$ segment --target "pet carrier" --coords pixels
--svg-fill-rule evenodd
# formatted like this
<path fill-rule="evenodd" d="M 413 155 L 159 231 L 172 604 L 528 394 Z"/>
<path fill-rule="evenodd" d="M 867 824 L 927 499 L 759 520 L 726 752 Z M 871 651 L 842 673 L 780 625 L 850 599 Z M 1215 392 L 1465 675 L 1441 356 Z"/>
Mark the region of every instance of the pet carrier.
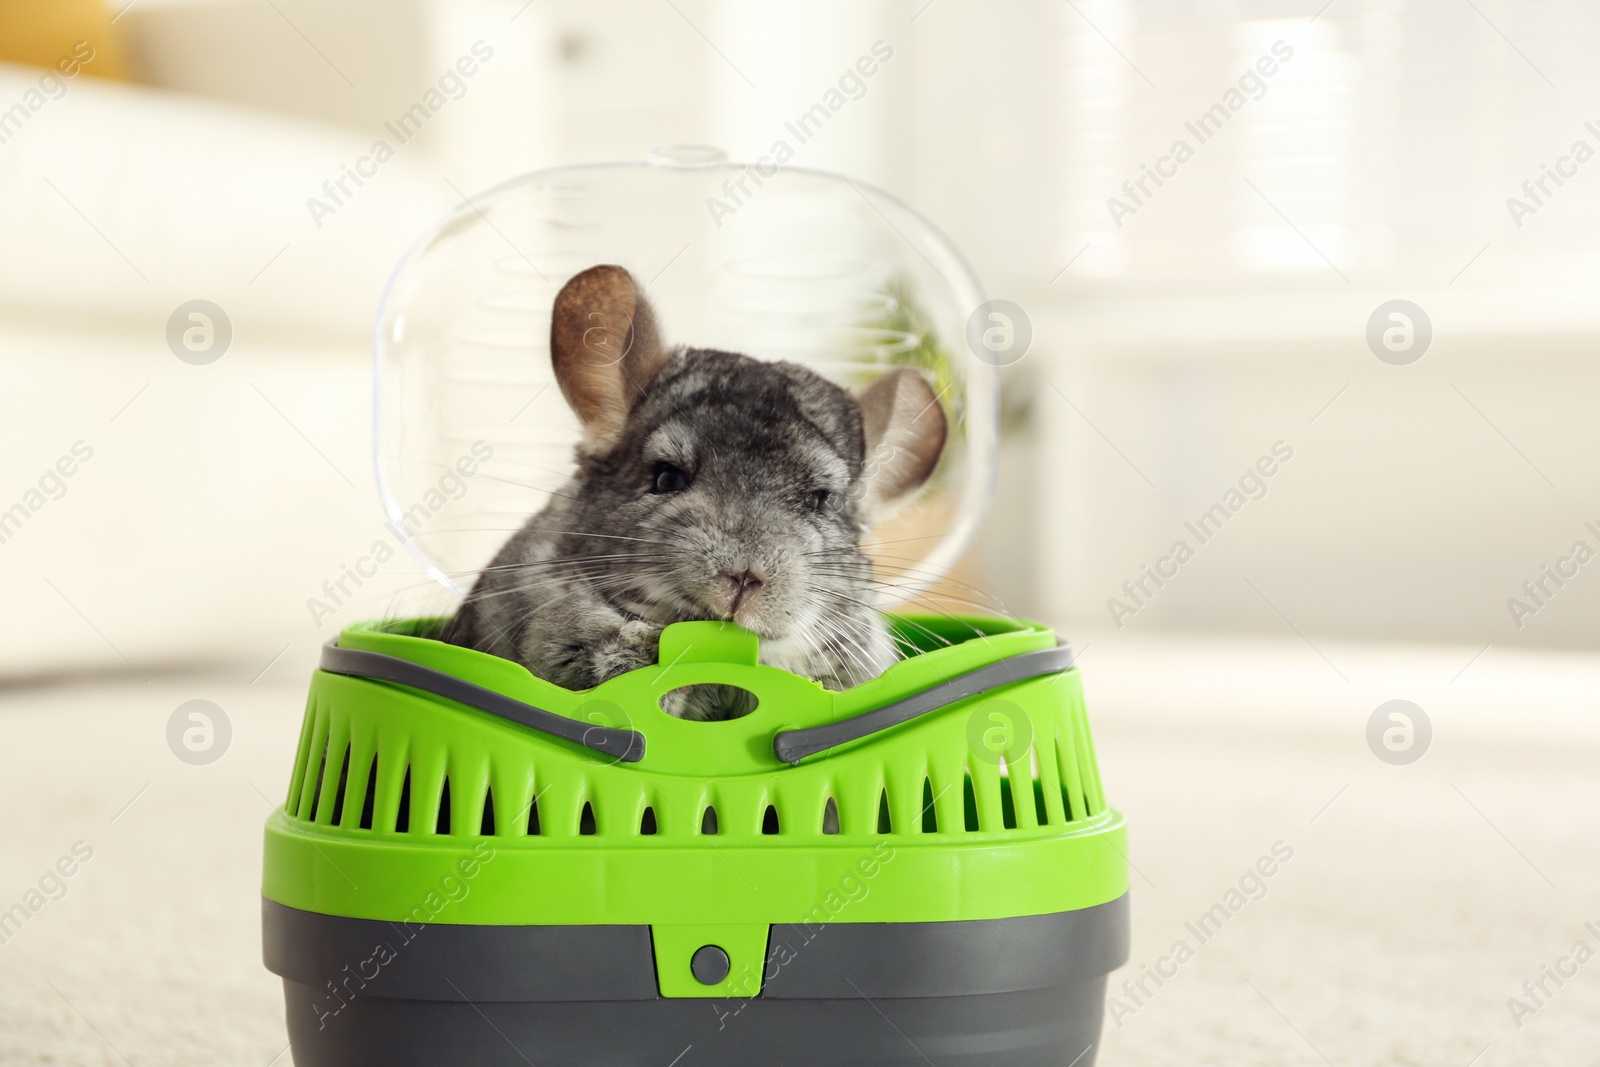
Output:
<path fill-rule="evenodd" d="M 878 678 L 840 692 L 760 663 L 758 637 L 726 622 L 681 622 L 661 632 L 658 661 L 578 693 L 539 679 L 519 664 L 438 641 L 442 618 L 348 625 L 315 671 L 287 799 L 266 825 L 263 889 L 264 960 L 282 980 L 297 1065 L 729 1065 L 914 1064 L 1090 1067 L 1099 1041 L 1106 978 L 1128 955 L 1125 822 L 1105 801 L 1073 656 L 1048 628 L 996 616 L 903 613 L 886 616 L 903 657 Z M 930 581 L 965 547 L 988 498 L 995 433 L 993 364 L 957 349 L 981 296 L 950 246 L 913 213 L 869 187 L 809 171 L 774 170 L 731 217 L 703 203 L 748 169 L 680 151 L 645 167 L 576 168 L 530 176 L 467 204 L 409 256 L 391 285 L 379 323 L 376 461 L 391 528 L 437 578 L 483 563 L 496 546 L 475 531 L 535 511 L 542 479 L 566 462 L 574 431 L 555 408 L 523 423 L 517 407 L 542 393 L 549 299 L 567 276 L 596 262 L 620 262 L 649 280 L 672 336 L 804 362 L 849 385 L 910 362 L 940 381 L 953 441 L 924 502 L 900 522 L 937 549 L 880 563 L 906 590 Z M 487 439 L 509 489 L 427 497 L 428 479 L 459 450 Z M 708 682 L 749 691 L 755 710 L 727 721 L 684 721 L 661 710 L 668 693 Z"/>

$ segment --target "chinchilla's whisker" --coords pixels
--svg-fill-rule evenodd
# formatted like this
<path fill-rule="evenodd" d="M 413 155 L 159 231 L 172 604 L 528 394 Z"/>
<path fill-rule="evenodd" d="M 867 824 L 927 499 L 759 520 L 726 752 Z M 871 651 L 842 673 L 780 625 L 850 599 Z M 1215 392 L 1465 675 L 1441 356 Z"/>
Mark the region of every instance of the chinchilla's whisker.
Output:
<path fill-rule="evenodd" d="M 581 577 L 585 572 L 584 567 L 608 567 L 615 566 L 616 561 L 598 560 L 564 561 L 558 563 L 552 563 L 542 567 L 521 567 L 504 569 L 514 578 L 520 576 L 531 577 L 537 573 L 542 573 L 552 580 Z M 494 574 L 499 568 L 483 571 L 485 575 Z"/>
<path fill-rule="evenodd" d="M 830 632 L 849 650 L 859 651 L 861 666 L 869 671 L 868 677 L 875 672 L 871 671 L 872 653 L 866 644 L 857 619 L 857 625 L 848 625 L 851 621 L 840 607 L 832 606 L 828 609 L 832 614 L 824 614 L 818 620 Z M 835 600 L 850 602 L 865 607 L 864 603 L 845 594 L 836 594 Z"/>
<path fill-rule="evenodd" d="M 508 564 L 495 564 L 479 568 L 476 573 L 523 570 L 543 565 L 554 565 L 566 563 L 613 562 L 656 558 L 654 553 L 606 553 L 593 555 L 565 556 L 531 560 Z M 465 570 L 456 573 L 468 574 L 474 572 L 470 570 Z"/>
<path fill-rule="evenodd" d="M 476 602 L 492 596 L 501 596 L 512 593 L 540 587 L 553 582 L 559 588 L 563 588 L 573 581 L 582 582 L 601 577 L 599 573 L 592 574 L 571 568 L 567 568 L 559 572 L 547 572 L 542 575 L 528 575 L 525 580 L 488 588 L 475 587 L 465 598 L 465 602 Z"/>
<path fill-rule="evenodd" d="M 924 625 L 913 620 L 901 616 L 901 621 L 908 627 L 916 631 L 939 647 L 952 647 L 959 642 L 952 640 Z"/>
<path fill-rule="evenodd" d="M 836 632 L 835 644 L 846 656 L 853 666 L 850 673 L 852 685 L 879 675 L 885 664 L 878 663 L 878 658 L 866 647 L 861 638 L 848 632 L 837 632 L 842 628 L 835 624 L 830 627 Z"/>
<path fill-rule="evenodd" d="M 561 586 L 552 588 L 543 583 L 534 582 L 507 588 L 489 590 L 469 596 L 463 603 L 485 605 L 506 598 L 514 598 L 508 602 L 516 603 L 515 598 L 530 595 L 537 592 L 548 591 L 553 599 L 571 595 L 571 589 Z"/>
<path fill-rule="evenodd" d="M 912 603 L 920 604 L 932 614 L 938 615 L 962 627 L 971 631 L 974 636 L 980 639 L 987 639 L 987 634 L 967 620 L 928 601 L 924 598 L 919 598 Z M 916 624 L 904 616 L 899 617 L 912 625 Z M 939 639 L 947 644 L 952 643 L 941 638 Z M 932 636 L 931 632 L 922 628 Z"/>
<path fill-rule="evenodd" d="M 953 582 L 952 585 L 971 589 L 984 599 L 978 600 L 967 599 L 943 594 L 935 594 L 927 590 L 920 591 L 909 598 L 911 603 L 937 599 L 987 611 L 999 611 L 1005 618 L 1015 618 L 1006 605 L 996 597 L 958 582 Z M 904 592 L 904 587 L 890 579 L 856 576 L 818 570 L 817 573 L 837 577 L 847 577 L 888 590 Z"/>
<path fill-rule="evenodd" d="M 826 662 L 826 656 L 824 650 L 818 642 L 815 635 L 807 631 L 799 631 L 797 635 L 807 650 L 809 660 L 820 663 Z"/>
<path fill-rule="evenodd" d="M 475 590 L 468 594 L 462 603 L 481 603 L 493 598 L 523 594 L 542 587 L 547 584 L 545 578 L 535 577 L 527 582 L 483 591 Z M 608 576 L 603 574 L 587 575 L 565 575 L 561 577 L 583 581 L 592 587 L 600 587 Z M 570 596 L 573 590 L 564 583 L 558 583 L 552 597 Z"/>
<path fill-rule="evenodd" d="M 904 598 L 905 605 L 914 608 L 937 611 L 939 605 L 943 605 L 980 615 L 1003 619 L 1010 621 L 1020 621 L 1019 617 L 1002 603 L 991 599 L 980 601 L 958 596 L 942 594 L 924 590 Z M 905 593 L 903 587 L 900 592 Z"/>
<path fill-rule="evenodd" d="M 876 676 L 878 672 L 870 654 L 853 638 L 836 623 L 826 616 L 818 616 L 817 623 L 820 634 L 806 634 L 808 643 L 817 650 L 819 662 L 835 664 L 837 681 L 845 688 L 849 688 L 865 680 Z M 839 655 L 830 656 L 828 651 L 831 646 Z M 841 655 L 844 662 L 838 662 Z"/>
<path fill-rule="evenodd" d="M 983 615 L 1016 621 L 1017 617 L 1008 612 L 997 614 L 994 604 L 977 602 L 958 597 L 935 595 L 923 592 L 906 600 L 907 605 L 925 611 L 943 616 L 962 625 L 976 634 L 983 634 L 981 630 L 966 619 L 952 613 L 940 605 L 946 605 Z"/>
<path fill-rule="evenodd" d="M 883 545 L 898 544 L 927 540 L 934 540 L 943 539 L 949 536 L 948 534 L 932 534 L 906 538 L 861 542 L 860 547 L 864 550 Z"/>
<path fill-rule="evenodd" d="M 565 568 L 553 574 L 528 573 L 523 575 L 527 581 L 513 582 L 492 590 L 481 590 L 486 593 L 498 593 L 521 589 L 528 589 L 554 581 L 558 588 L 570 581 L 584 581 L 605 576 L 606 568 L 610 568 L 611 564 L 604 560 L 583 562 L 596 569 L 591 575 L 581 563 L 566 563 Z"/>
<path fill-rule="evenodd" d="M 840 651 L 849 662 L 851 678 L 856 677 L 858 667 L 865 677 L 872 676 L 870 653 L 844 628 L 826 616 L 818 616 L 817 624 L 828 643 Z M 819 655 L 826 659 L 825 653 L 819 651 Z"/>
<path fill-rule="evenodd" d="M 480 472 L 481 476 L 487 479 L 518 487 L 548 494 L 551 496 L 576 502 L 579 498 L 559 491 L 485 472 Z"/>
<path fill-rule="evenodd" d="M 910 619 L 902 617 L 902 621 L 909 626 L 913 627 L 931 639 L 946 647 L 952 646 L 955 642 L 953 642 L 925 626 Z M 865 601 L 834 591 L 826 591 L 825 595 L 863 607 L 870 607 Z"/>
<path fill-rule="evenodd" d="M 1018 617 L 998 598 L 980 592 L 981 599 L 974 599 L 943 591 L 936 587 L 918 592 L 909 598 L 912 603 L 925 602 L 939 602 L 953 604 L 1014 620 Z"/>
<path fill-rule="evenodd" d="M 986 590 L 954 577 L 931 570 L 924 571 L 913 568 L 884 567 L 878 569 L 877 574 L 884 575 L 886 580 L 900 579 L 914 581 L 932 586 L 961 589 L 982 596 L 989 596 Z"/>
<path fill-rule="evenodd" d="M 911 577 L 921 581 L 968 589 L 981 594 L 984 590 L 946 572 L 919 565 L 913 562 L 901 563 L 890 561 L 875 569 L 899 575 Z"/>
<path fill-rule="evenodd" d="M 647 538 L 625 535 L 605 534 L 594 531 L 580 530 L 551 530 L 550 533 L 587 537 L 633 541 L 666 547 L 672 547 L 672 542 L 659 538 Z"/>
<path fill-rule="evenodd" d="M 891 556 L 890 560 L 896 573 L 915 577 L 919 580 L 934 582 L 938 584 L 966 589 L 983 596 L 988 596 L 987 591 L 953 576 L 946 572 L 941 572 L 921 565 L 919 561 L 908 560 L 903 563 L 895 561 Z"/>
<path fill-rule="evenodd" d="M 672 547 L 670 542 L 660 539 L 601 533 L 596 531 L 574 530 L 552 530 L 551 533 L 557 534 L 599 538 L 611 540 L 624 540 L 666 547 Z M 514 533 L 521 529 L 521 526 L 443 527 L 430 526 L 427 531 L 431 534 L 442 533 Z"/>
<path fill-rule="evenodd" d="M 972 637 L 987 642 L 989 634 L 976 626 L 962 616 L 931 603 L 925 603 L 921 606 L 930 614 L 937 615 L 971 632 Z"/>
<path fill-rule="evenodd" d="M 852 550 L 858 548 L 862 552 L 867 553 L 874 557 L 883 558 L 882 554 L 875 550 L 877 546 L 902 543 L 898 541 L 881 541 L 879 542 L 862 542 L 858 545 L 851 546 Z M 832 556 L 843 556 L 852 555 L 854 552 L 843 552 L 835 548 L 824 548 L 810 551 L 803 555 L 814 558 Z"/>
<path fill-rule="evenodd" d="M 480 574 L 509 571 L 524 571 L 537 567 L 567 565 L 575 565 L 585 563 L 612 563 L 657 558 L 651 554 L 610 554 L 595 556 L 565 557 L 554 559 L 529 561 L 512 564 L 491 565 L 475 570 L 465 570 L 450 572 L 451 577 L 461 577 L 473 574 Z"/>
<path fill-rule="evenodd" d="M 573 591 L 565 586 L 559 586 L 549 591 L 549 595 L 536 603 L 529 605 L 526 611 L 519 613 L 519 618 L 526 619 L 551 604 L 571 597 Z M 512 593 L 526 594 L 542 588 L 544 584 L 538 580 L 512 589 L 496 590 L 475 599 L 481 601 L 493 597 Z M 602 575 L 588 580 L 591 587 L 597 587 L 606 576 L 616 579 L 624 576 L 608 576 Z"/>

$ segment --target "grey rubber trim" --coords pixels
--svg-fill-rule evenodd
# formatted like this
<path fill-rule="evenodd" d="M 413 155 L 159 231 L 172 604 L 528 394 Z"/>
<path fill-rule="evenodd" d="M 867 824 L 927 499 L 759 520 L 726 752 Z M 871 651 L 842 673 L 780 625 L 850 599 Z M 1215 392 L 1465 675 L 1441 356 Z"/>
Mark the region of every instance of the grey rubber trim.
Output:
<path fill-rule="evenodd" d="M 1106 974 L 1128 958 L 1128 897 L 1069 913 L 967 922 L 773 926 L 762 993 L 752 998 L 661 998 L 648 926 L 516 927 L 406 924 L 326 916 L 263 901 L 266 966 L 283 978 L 288 1029 L 297 1067 L 430 1067 L 461 1063 L 481 1067 L 586 1067 L 677 1063 L 691 1046 L 696 1067 L 865 1067 L 932 1062 L 948 1067 L 1093 1067 L 1104 1014 Z"/>
<path fill-rule="evenodd" d="M 366 997 L 504 1003 L 659 1000 L 650 928 L 644 925 L 486 926 L 392 922 L 323 915 L 263 900 L 263 954 L 267 969 L 287 980 L 322 990 L 330 982 Z M 1062 913 L 974 921 L 805 925 L 778 924 L 770 928 L 761 1000 L 889 999 L 980 996 L 1071 985 L 1104 976 L 1127 961 L 1129 949 L 1129 899 L 1126 895 L 1101 905 Z"/>
<path fill-rule="evenodd" d="M 646 738 L 639 731 L 586 724 L 512 698 L 443 672 L 397 657 L 330 644 L 323 647 L 320 668 L 328 672 L 403 685 L 465 704 L 533 729 L 615 757 L 622 762 L 637 762 L 645 756 Z M 773 739 L 773 751 L 781 761 L 795 765 L 806 757 L 872 735 L 973 696 L 1014 683 L 1065 671 L 1074 667 L 1072 647 L 1064 643 L 1056 647 L 1020 654 L 976 669 L 882 707 L 846 720 L 803 729 L 778 732 Z"/>
<path fill-rule="evenodd" d="M 846 720 L 809 728 L 780 732 L 774 736 L 773 749 L 780 760 L 794 765 L 809 756 L 896 726 L 954 703 L 1002 686 L 1068 670 L 1074 666 L 1074 655 L 1070 646 L 1064 643 L 1054 648 L 1024 653 L 986 665 L 895 702 Z"/>
<path fill-rule="evenodd" d="M 1130 949 L 1130 907 L 1127 893 L 1111 902 L 1076 911 L 990 920 L 920 923 L 833 924 L 818 926 L 780 924 L 771 928 L 762 997 L 769 999 L 897 998 L 977 996 L 1067 985 L 1102 977 L 1126 963 Z"/>
<path fill-rule="evenodd" d="M 619 1067 L 928 1067 L 1094 1067 L 1099 1052 L 1107 979 L 1103 977 L 1071 985 L 982 996 L 883 1000 L 858 996 L 831 1000 L 675 999 L 549 1003 L 487 1003 L 456 996 L 436 1001 L 402 1001 L 359 995 L 340 1000 L 325 988 L 284 980 L 286 1018 L 295 1067 Z"/>
<path fill-rule="evenodd" d="M 392 922 L 331 916 L 293 908 L 262 898 L 263 958 L 267 969 L 288 980 L 326 992 L 328 982 L 350 994 L 391 999 L 498 1002 L 550 1002 L 657 999 L 658 993 L 650 929 L 640 925 L 484 926 Z"/>
<path fill-rule="evenodd" d="M 440 671 L 389 655 L 328 644 L 323 647 L 320 669 L 332 673 L 398 684 L 456 701 L 549 735 L 610 755 L 623 762 L 636 762 L 644 758 L 646 739 L 638 731 L 587 724 L 514 699 Z"/>

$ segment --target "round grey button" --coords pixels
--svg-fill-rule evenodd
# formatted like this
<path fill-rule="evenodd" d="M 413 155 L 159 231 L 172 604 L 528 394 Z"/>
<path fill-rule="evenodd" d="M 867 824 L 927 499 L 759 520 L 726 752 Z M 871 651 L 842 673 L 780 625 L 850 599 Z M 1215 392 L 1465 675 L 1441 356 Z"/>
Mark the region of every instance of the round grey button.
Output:
<path fill-rule="evenodd" d="M 730 958 L 723 949 L 715 945 L 705 945 L 698 949 L 691 958 L 691 972 L 700 983 L 707 986 L 714 986 L 725 980 L 730 970 Z"/>

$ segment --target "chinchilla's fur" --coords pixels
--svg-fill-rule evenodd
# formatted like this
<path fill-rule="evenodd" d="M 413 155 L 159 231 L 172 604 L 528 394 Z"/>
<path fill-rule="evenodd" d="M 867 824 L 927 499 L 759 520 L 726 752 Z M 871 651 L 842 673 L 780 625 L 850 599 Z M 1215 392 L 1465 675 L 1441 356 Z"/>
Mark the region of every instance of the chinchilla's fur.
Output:
<path fill-rule="evenodd" d="M 720 351 L 663 348 L 648 304 L 625 269 L 603 265 L 578 274 L 557 295 L 552 322 L 552 357 L 558 383 L 585 428 L 574 476 L 498 553 L 445 631 L 445 639 L 518 661 L 538 677 L 578 690 L 655 660 L 661 627 L 685 619 L 731 619 L 761 636 L 761 660 L 839 689 L 876 677 L 895 658 L 882 617 L 872 607 L 872 566 L 859 544 L 873 513 L 916 490 L 930 475 L 945 441 L 946 420 L 928 384 L 914 369 L 893 371 L 857 397 L 803 367 Z M 748 710 L 725 696 L 681 699 L 671 710 L 686 717 L 718 718 Z"/>

